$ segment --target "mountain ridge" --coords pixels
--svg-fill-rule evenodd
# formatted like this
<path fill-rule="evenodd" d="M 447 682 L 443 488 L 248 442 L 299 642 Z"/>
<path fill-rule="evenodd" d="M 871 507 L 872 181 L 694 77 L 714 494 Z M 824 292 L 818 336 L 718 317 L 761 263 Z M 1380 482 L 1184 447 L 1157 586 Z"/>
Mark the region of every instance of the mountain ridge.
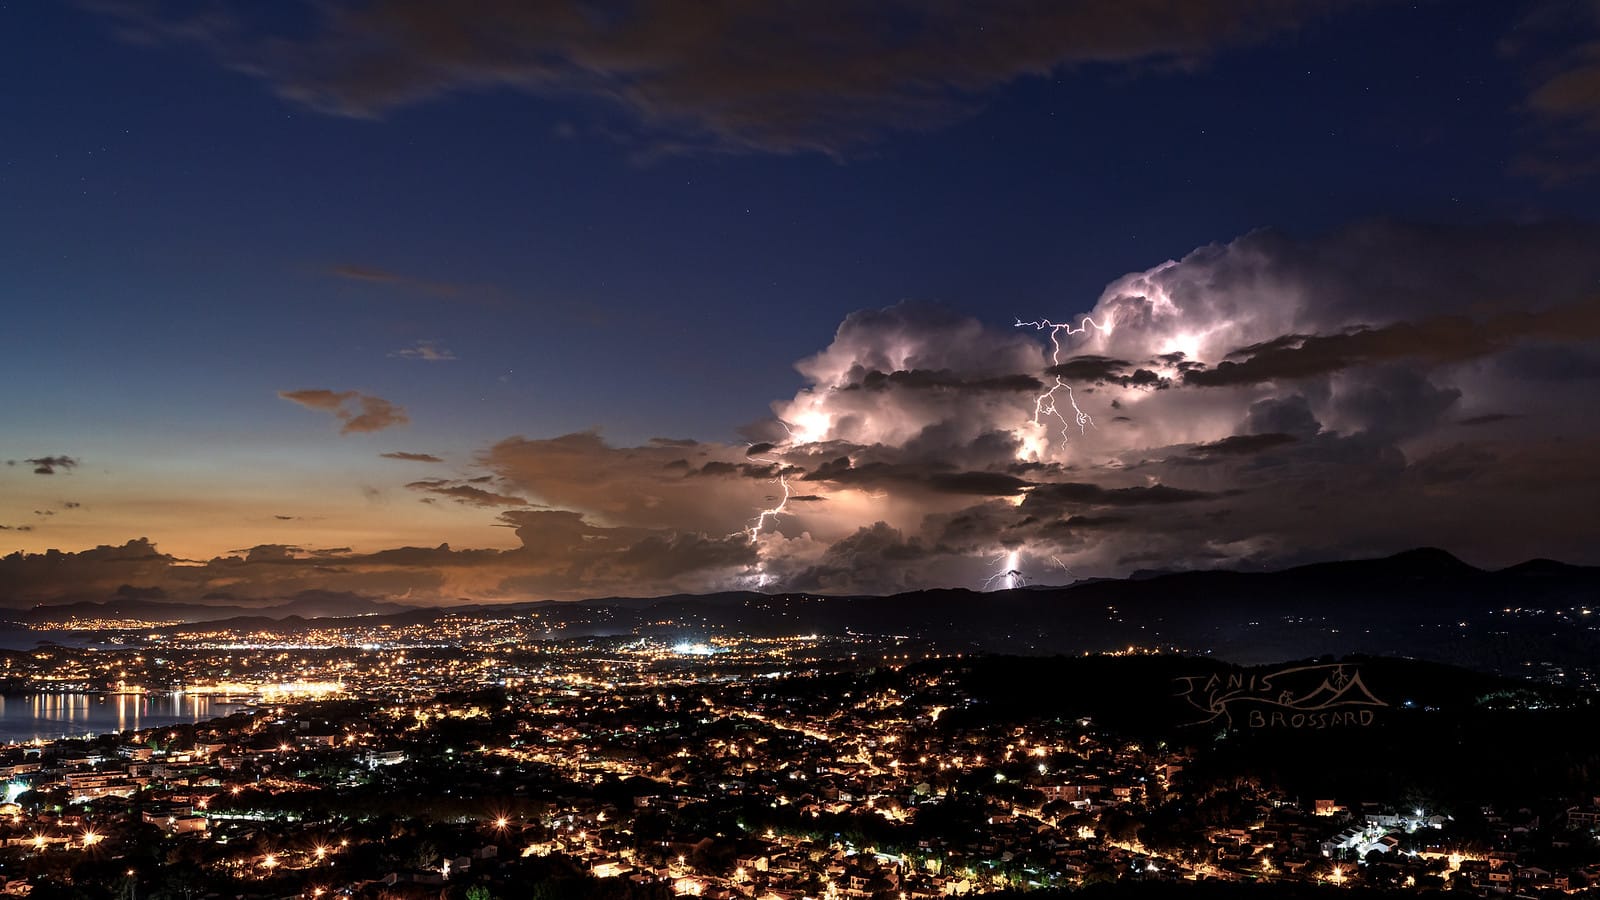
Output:
<path fill-rule="evenodd" d="M 899 635 L 957 648 L 1020 653 L 1091 652 L 1132 646 L 1177 648 L 1242 660 L 1342 652 L 1417 654 L 1455 663 L 1463 653 L 1508 660 L 1521 651 L 1511 645 L 1506 621 L 1512 609 L 1600 605 L 1600 569 L 1537 559 L 1496 570 L 1476 568 L 1437 548 L 1419 548 L 1384 557 L 1308 564 L 1273 571 L 1197 570 L 1123 579 L 1087 578 L 1059 586 L 1036 585 L 990 592 L 948 587 L 880 595 L 827 595 L 799 592 L 730 591 L 702 594 L 414 606 L 350 593 L 304 592 L 277 604 L 260 607 L 190 605 L 135 593 L 105 602 L 36 607 L 12 618 L 36 627 L 72 617 L 183 623 L 163 630 L 176 631 L 199 624 L 217 628 L 301 627 L 309 622 L 332 627 L 425 625 L 448 616 L 525 619 L 523 627 L 549 638 L 626 635 L 703 639 L 728 634 L 775 636 L 813 633 Z M 1570 656 L 1600 651 L 1586 632 L 1561 633 L 1560 650 Z"/>

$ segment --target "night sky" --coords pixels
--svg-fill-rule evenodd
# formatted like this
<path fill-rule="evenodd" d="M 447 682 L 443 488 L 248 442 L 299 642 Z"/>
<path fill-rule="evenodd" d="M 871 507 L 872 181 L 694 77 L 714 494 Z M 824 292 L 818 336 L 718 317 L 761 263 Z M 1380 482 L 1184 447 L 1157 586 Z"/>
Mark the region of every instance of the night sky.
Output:
<path fill-rule="evenodd" d="M 1041 584 L 1183 567 L 1272 567 L 1438 546 L 1486 568 L 1542 556 L 1600 565 L 1600 424 L 1600 3 L 1304 2 L 523 3 L 513 0 L 260 3 L 90 1 L 0 5 L 0 284 L 6 311 L 0 349 L 0 604 L 138 595 L 263 601 L 317 588 L 428 602 L 517 600 L 752 588 L 843 593 L 982 584 L 1008 567 Z"/>

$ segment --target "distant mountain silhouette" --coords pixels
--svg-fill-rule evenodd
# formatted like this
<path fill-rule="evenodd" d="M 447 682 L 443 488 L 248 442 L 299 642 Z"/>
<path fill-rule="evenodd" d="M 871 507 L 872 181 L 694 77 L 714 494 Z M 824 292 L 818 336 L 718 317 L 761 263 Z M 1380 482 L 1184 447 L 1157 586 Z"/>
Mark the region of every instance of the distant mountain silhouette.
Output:
<path fill-rule="evenodd" d="M 1469 576 L 1483 571 L 1460 560 L 1445 550 L 1434 548 L 1417 548 L 1383 558 L 1310 564 L 1289 569 L 1274 574 L 1296 574 L 1304 576 L 1347 578 L 1380 576 L 1394 578 L 1431 578 Z"/>
<path fill-rule="evenodd" d="M 386 615 L 404 612 L 415 607 L 346 592 L 304 591 L 277 602 L 263 605 L 213 604 L 171 601 L 164 599 L 161 591 L 149 589 L 128 589 L 125 585 L 113 599 L 104 602 L 82 601 L 57 605 L 42 605 L 7 616 L 12 620 L 33 624 L 63 622 L 69 619 L 135 619 L 149 621 L 177 621 L 188 622 L 215 621 L 238 617 L 252 617 L 275 621 L 289 617 L 311 618 Z"/>
<path fill-rule="evenodd" d="M 1583 573 L 1596 571 L 1594 567 L 1577 566 L 1549 559 L 1540 558 L 1531 560 L 1499 570 L 1499 574 L 1530 577 L 1555 577 L 1579 575 Z"/>
<path fill-rule="evenodd" d="M 177 603 L 131 590 L 108 602 L 39 607 L 15 617 L 34 623 L 59 621 L 69 616 L 215 622 L 238 627 L 276 621 L 283 627 L 321 616 L 323 623 L 426 625 L 446 615 L 523 619 L 522 630 L 534 640 L 616 635 L 646 636 L 674 642 L 723 635 L 782 636 L 814 633 L 898 636 L 953 650 L 1029 654 L 1084 653 L 1139 647 L 1201 653 L 1244 664 L 1350 653 L 1412 657 L 1496 671 L 1525 673 L 1539 663 L 1591 665 L 1600 655 L 1600 635 L 1556 611 L 1594 606 L 1600 597 L 1600 569 L 1538 559 L 1496 571 L 1478 569 L 1441 550 L 1424 548 L 1376 559 L 1318 563 L 1270 572 L 1211 570 L 1156 574 L 1138 579 L 1086 579 L 1055 588 L 1037 585 L 985 593 L 966 589 L 934 589 L 883 596 L 828 596 L 815 594 L 743 592 L 417 608 L 347 593 L 307 592 L 265 606 Z"/>

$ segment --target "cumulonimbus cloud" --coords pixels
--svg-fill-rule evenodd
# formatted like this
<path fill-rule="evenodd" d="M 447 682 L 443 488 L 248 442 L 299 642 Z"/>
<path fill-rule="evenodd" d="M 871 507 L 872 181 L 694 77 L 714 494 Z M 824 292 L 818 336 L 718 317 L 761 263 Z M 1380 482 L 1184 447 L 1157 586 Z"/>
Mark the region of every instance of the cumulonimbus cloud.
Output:
<path fill-rule="evenodd" d="M 1287 335 L 1233 351 L 1213 368 L 1191 368 L 1183 373 L 1184 383 L 1205 386 L 1234 385 L 1319 376 L 1353 367 L 1414 358 L 1437 362 L 1456 362 L 1487 356 L 1529 339 L 1580 343 L 1600 339 L 1600 292 L 1594 300 L 1542 311 L 1504 313 L 1480 321 L 1463 316 L 1437 317 L 1414 322 L 1400 322 L 1376 328 L 1362 327 L 1331 335 Z"/>
<path fill-rule="evenodd" d="M 319 588 L 443 598 L 522 599 L 757 587 L 848 592 L 983 583 L 999 558 L 1015 558 L 1035 581 L 1060 571 L 1110 576 L 1141 568 L 1280 564 L 1436 545 L 1485 565 L 1544 555 L 1593 562 L 1600 507 L 1573 483 L 1600 451 L 1600 431 L 1577 398 L 1600 388 L 1600 339 L 1593 296 L 1600 279 L 1600 227 L 1569 223 L 1451 228 L 1375 223 L 1307 239 L 1260 231 L 1115 279 L 1087 311 L 1096 326 L 1062 338 L 1059 356 L 1037 331 L 912 302 L 848 315 L 828 345 L 796 365 L 805 383 L 734 443 L 663 437 L 627 447 L 595 431 L 501 439 L 475 455 L 476 474 L 411 482 L 424 499 L 459 501 L 517 532 L 520 546 L 505 551 L 414 548 L 330 555 L 269 551 L 185 567 L 160 562 L 152 547 L 112 548 L 52 569 L 34 561 L 14 566 L 30 597 L 60 592 L 60 572 L 80 566 L 94 583 L 164 585 L 175 597 L 228 577 L 266 590 Z M 1040 398 L 1059 377 L 1094 424 L 1041 417 Z M 287 398 L 332 415 L 361 413 L 356 393 L 310 390 Z M 1079 322 L 1070 309 L 1009 311 L 1017 317 Z"/>
<path fill-rule="evenodd" d="M 1260 231 L 1115 280 L 1088 312 L 1098 326 L 1064 338 L 1056 361 L 1036 330 L 983 322 L 931 305 L 908 303 L 847 316 L 827 348 L 796 364 L 806 384 L 749 431 L 748 445 L 668 439 L 617 447 L 595 432 L 500 441 L 478 456 L 505 492 L 551 509 L 512 510 L 522 528 L 561 526 L 537 538 L 558 558 L 556 536 L 583 550 L 585 565 L 516 582 L 548 590 L 625 571 L 669 571 L 704 588 L 762 585 L 847 591 L 983 581 L 997 552 L 1066 563 L 1075 571 L 1114 574 L 1135 567 L 1293 562 L 1316 554 L 1390 551 L 1451 537 L 1465 555 L 1518 552 L 1460 527 L 1454 518 L 1475 502 L 1470 481 L 1486 492 L 1531 491 L 1569 520 L 1595 517 L 1540 480 L 1537 459 L 1552 466 L 1578 450 L 1560 431 L 1595 434 L 1571 409 L 1539 400 L 1543 375 L 1521 373 L 1516 353 L 1552 342 L 1580 353 L 1597 350 L 1592 292 L 1600 267 L 1600 228 L 1571 224 L 1453 228 L 1375 223 L 1309 239 Z M 1511 408 L 1550 423 L 1468 456 L 1438 442 L 1455 423 Z M 1038 418 L 1038 397 L 1059 376 L 1099 425 L 1078 428 Z M 1523 522 L 1517 540 L 1529 552 L 1573 544 L 1548 518 Z M 617 567 L 626 545 L 654 555 L 690 554 L 696 566 Z M 1407 508 L 1378 522 L 1366 512 L 1379 499 Z M 751 528 L 764 508 L 782 512 Z"/>

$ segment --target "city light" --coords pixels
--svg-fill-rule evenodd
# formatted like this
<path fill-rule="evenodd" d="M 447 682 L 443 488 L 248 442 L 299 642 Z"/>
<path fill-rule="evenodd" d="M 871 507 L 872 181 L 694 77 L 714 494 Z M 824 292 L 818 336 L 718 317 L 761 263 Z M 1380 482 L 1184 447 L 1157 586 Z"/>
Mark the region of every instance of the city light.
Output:
<path fill-rule="evenodd" d="M 670 641 L 635 635 L 554 644 L 510 653 L 491 643 L 481 657 L 463 653 L 430 670 L 420 650 L 377 652 L 384 680 L 369 687 L 352 665 L 344 681 L 375 700 L 323 706 L 316 699 L 263 704 L 205 726 L 107 739 L 90 752 L 64 741 L 18 755 L 14 783 L 44 797 L 143 797 L 113 828 L 117 814 L 93 805 L 94 825 L 74 819 L 67 829 L 47 805 L 9 814 L 34 854 L 120 857 L 127 822 L 152 826 L 172 845 L 220 851 L 247 835 L 222 878 L 300 879 L 285 890 L 314 897 L 337 853 L 353 843 L 352 835 L 320 831 L 329 821 L 299 817 L 370 779 L 419 816 L 393 824 L 381 841 L 410 836 L 428 851 L 418 872 L 462 884 L 494 873 L 515 827 L 517 852 L 507 858 L 563 858 L 587 872 L 587 878 L 662 879 L 662 887 L 683 895 L 793 890 L 827 876 L 838 897 L 867 876 L 852 859 L 921 894 L 1080 886 L 1084 873 L 1067 859 L 1005 867 L 1001 855 L 1020 856 L 1024 839 L 1052 841 L 1072 854 L 1117 854 L 1123 872 L 1158 879 L 1268 879 L 1345 886 L 1365 880 L 1346 860 L 1396 848 L 1388 860 L 1402 866 L 1431 864 L 1445 883 L 1484 880 L 1484 860 L 1459 852 L 1451 820 L 1421 806 L 1376 805 L 1367 799 L 1296 801 L 1253 782 L 1235 784 L 1237 812 L 1207 825 L 1180 848 L 1143 844 L 1142 826 L 1161 814 L 1161 804 L 1195 804 L 1215 783 L 1174 776 L 1190 768 L 1195 748 L 1181 742 L 1137 739 L 1086 717 L 1032 715 L 1025 694 L 1060 677 L 993 685 L 997 695 L 974 694 L 970 673 L 987 665 L 1015 664 L 922 649 L 904 638 L 806 633 L 771 637 L 720 634 L 700 640 Z M 940 808 L 953 793 L 984 798 L 982 829 L 915 854 L 844 844 L 844 876 L 806 831 L 831 815 L 870 815 L 893 835 Z M 688 864 L 688 853 L 629 836 L 659 812 L 668 810 L 691 844 L 737 827 L 740 850 L 722 869 Z M 427 821 L 463 822 L 460 805 L 475 803 L 485 788 L 541 798 L 514 815 L 499 800 L 476 820 L 495 839 L 452 844 Z M 591 797 L 603 784 L 633 785 L 623 803 L 595 805 Z M 1302 849 L 1328 852 L 1327 867 L 1306 867 L 1283 836 L 1296 835 Z M 1093 661 L 1109 667 L 1144 665 L 1145 654 L 1101 653 Z M 1423 824 L 1442 850 L 1399 849 Z M 799 829 L 749 817 L 754 810 L 782 811 L 786 823 L 798 816 Z M 373 864 L 362 853 L 337 857 L 341 873 Z M 1084 664 L 1075 656 L 1037 663 L 1055 672 Z M 205 803 L 218 792 L 250 803 Z M 466 690 L 440 690 L 464 678 L 478 679 Z M 310 666 L 285 650 L 276 663 Z M 1570 815 L 1587 816 L 1580 797 Z"/>

